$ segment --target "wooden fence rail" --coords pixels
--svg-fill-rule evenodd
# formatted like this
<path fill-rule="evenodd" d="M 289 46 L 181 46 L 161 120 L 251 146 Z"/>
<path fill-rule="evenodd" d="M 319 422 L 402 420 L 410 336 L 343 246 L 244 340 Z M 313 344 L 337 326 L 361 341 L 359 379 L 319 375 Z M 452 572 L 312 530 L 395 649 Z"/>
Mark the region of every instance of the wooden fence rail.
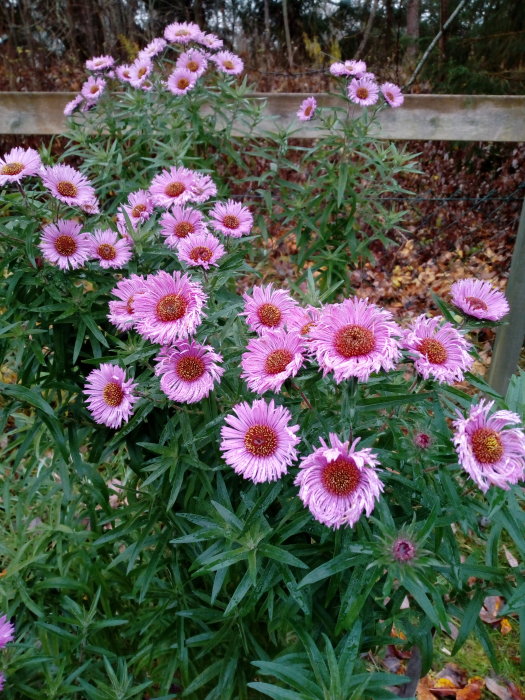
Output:
<path fill-rule="evenodd" d="M 525 141 L 525 96 L 408 95 L 402 108 L 384 110 L 380 113 L 378 125 L 375 134 L 388 139 L 401 140 L 503 141 L 514 142 Z M 0 92 L 0 134 L 57 134 L 63 132 L 66 122 L 62 112 L 65 105 L 76 93 L 16 92 Z M 299 136 L 312 137 L 320 135 L 310 122 L 298 123 L 296 112 L 301 101 L 309 95 L 297 93 L 253 93 L 253 99 L 266 101 L 264 117 L 256 133 L 288 127 L 297 127 Z M 350 103 L 333 96 L 321 94 L 316 96 L 320 104 L 346 106 Z M 358 115 L 361 108 L 351 106 L 351 113 Z"/>
<path fill-rule="evenodd" d="M 518 142 L 525 141 L 525 96 L 406 95 L 403 108 L 382 110 L 374 135 L 391 140 L 433 140 Z M 514 250 L 507 289 L 511 310 L 507 324 L 498 330 L 488 381 L 500 393 L 505 394 L 510 378 L 517 366 L 525 334 L 525 206 L 524 202 Z M 0 92 L 0 134 L 52 135 L 62 133 L 67 124 L 62 111 L 66 103 L 74 97 L 75 93 L 45 93 Z M 311 122 L 300 123 L 296 116 L 297 107 L 308 94 L 292 93 L 253 93 L 252 99 L 265 101 L 263 118 L 253 135 L 260 135 L 277 129 L 292 128 L 295 136 L 307 138 L 318 136 L 319 132 Z M 315 95 L 321 106 L 343 106 L 347 108 L 349 103 L 329 94 Z M 350 116 L 358 115 L 361 108 L 350 106 Z"/>

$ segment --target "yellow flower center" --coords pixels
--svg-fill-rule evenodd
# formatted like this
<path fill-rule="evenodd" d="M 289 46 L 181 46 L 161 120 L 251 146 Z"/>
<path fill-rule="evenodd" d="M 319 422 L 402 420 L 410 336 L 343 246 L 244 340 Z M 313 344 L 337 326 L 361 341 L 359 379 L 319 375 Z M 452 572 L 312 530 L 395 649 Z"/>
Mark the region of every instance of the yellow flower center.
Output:
<path fill-rule="evenodd" d="M 266 326 L 270 327 L 274 327 L 278 326 L 282 316 L 280 309 L 276 305 L 269 303 L 263 303 L 257 310 L 257 315 L 261 323 Z"/>
<path fill-rule="evenodd" d="M 56 238 L 55 243 L 55 248 L 60 255 L 67 256 L 73 255 L 77 249 L 77 243 L 74 238 L 68 235 L 61 235 Z"/>
<path fill-rule="evenodd" d="M 358 325 L 348 325 L 341 328 L 336 332 L 334 344 L 336 349 L 339 354 L 348 359 L 366 355 L 375 349 L 375 338 L 373 333 L 368 329 Z"/>
<path fill-rule="evenodd" d="M 441 342 L 433 338 L 424 338 L 417 348 L 420 353 L 424 355 L 430 363 L 441 365 L 447 361 L 448 355 L 447 350 Z"/>
<path fill-rule="evenodd" d="M 103 398 L 106 404 L 112 407 L 116 407 L 120 405 L 124 397 L 124 393 L 120 384 L 114 382 L 110 382 L 104 387 L 103 394 Z"/>
<path fill-rule="evenodd" d="M 249 428 L 246 433 L 244 439 L 245 448 L 253 455 L 259 457 L 271 457 L 275 452 L 278 445 L 278 439 L 276 431 L 268 425 L 254 425 Z"/>
<path fill-rule="evenodd" d="M 182 294 L 168 294 L 160 299 L 156 307 L 156 312 L 158 319 L 164 322 L 170 322 L 180 320 L 185 314 L 188 307 L 188 303 Z"/>
<path fill-rule="evenodd" d="M 272 352 L 267 356 L 264 368 L 267 373 L 271 375 L 274 375 L 284 371 L 289 363 L 293 359 L 293 355 L 288 349 L 280 349 Z"/>
<path fill-rule="evenodd" d="M 359 470 L 353 459 L 341 456 L 335 460 L 328 462 L 323 469 L 321 476 L 322 484 L 329 493 L 335 496 L 342 497 L 346 497 L 355 491 L 360 483 L 361 475 Z"/>
<path fill-rule="evenodd" d="M 176 366 L 176 372 L 179 377 L 184 380 L 190 382 L 197 380 L 205 373 L 205 363 L 201 358 L 193 356 L 186 356 L 178 359 Z"/>
<path fill-rule="evenodd" d="M 499 461 L 504 453 L 504 449 L 499 435 L 496 431 L 489 428 L 479 428 L 471 435 L 471 444 L 474 455 L 479 462 L 486 464 L 493 464 Z"/>

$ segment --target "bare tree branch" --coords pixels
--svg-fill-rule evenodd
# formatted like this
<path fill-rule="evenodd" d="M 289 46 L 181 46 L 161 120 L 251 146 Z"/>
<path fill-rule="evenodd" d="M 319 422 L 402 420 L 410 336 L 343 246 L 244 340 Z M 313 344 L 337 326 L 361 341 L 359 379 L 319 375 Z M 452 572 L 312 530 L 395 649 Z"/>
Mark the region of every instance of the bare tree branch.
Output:
<path fill-rule="evenodd" d="M 421 58 L 408 82 L 403 87 L 404 90 L 411 86 L 418 74 L 445 30 L 451 23 L 462 8 L 466 4 L 467 0 L 460 0 L 460 1 L 454 11 L 443 25 L 441 29 L 434 38 Z"/>

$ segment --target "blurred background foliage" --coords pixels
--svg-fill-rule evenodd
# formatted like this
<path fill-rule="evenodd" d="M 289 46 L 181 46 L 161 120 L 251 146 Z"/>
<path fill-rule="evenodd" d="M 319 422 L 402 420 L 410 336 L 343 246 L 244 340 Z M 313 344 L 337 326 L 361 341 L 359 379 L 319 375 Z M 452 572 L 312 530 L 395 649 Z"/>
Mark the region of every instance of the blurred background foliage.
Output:
<path fill-rule="evenodd" d="M 0 69 L 0 90 L 68 90 L 77 88 L 75 81 L 83 80 L 82 63 L 91 56 L 109 52 L 121 60 L 132 59 L 142 43 L 160 34 L 168 21 L 193 21 L 224 38 L 227 45 L 243 56 L 250 76 L 261 90 L 325 90 L 328 85 L 327 67 L 330 61 L 359 56 L 376 66 L 382 65 L 391 79 L 403 83 L 408 80 L 418 59 L 458 5 L 457 0 L 64 0 L 6 0 L 0 7 L 0 44 L 4 61 Z M 472 0 L 464 6 L 436 45 L 412 89 L 416 92 L 491 94 L 521 94 L 525 86 L 525 17 L 522 0 Z M 284 15 L 289 25 L 290 41 L 286 39 Z"/>

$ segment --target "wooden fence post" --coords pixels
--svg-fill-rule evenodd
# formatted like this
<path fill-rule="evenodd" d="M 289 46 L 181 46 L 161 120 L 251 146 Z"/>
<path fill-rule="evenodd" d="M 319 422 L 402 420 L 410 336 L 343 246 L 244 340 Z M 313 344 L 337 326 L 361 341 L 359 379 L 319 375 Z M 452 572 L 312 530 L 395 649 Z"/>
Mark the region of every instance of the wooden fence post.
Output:
<path fill-rule="evenodd" d="M 502 326 L 497 330 L 493 354 L 488 376 L 488 383 L 498 392 L 505 396 L 510 379 L 517 367 L 525 336 L 525 200 L 524 198 L 512 259 L 506 295 L 510 305 L 510 311 L 505 320 L 507 325 Z"/>

